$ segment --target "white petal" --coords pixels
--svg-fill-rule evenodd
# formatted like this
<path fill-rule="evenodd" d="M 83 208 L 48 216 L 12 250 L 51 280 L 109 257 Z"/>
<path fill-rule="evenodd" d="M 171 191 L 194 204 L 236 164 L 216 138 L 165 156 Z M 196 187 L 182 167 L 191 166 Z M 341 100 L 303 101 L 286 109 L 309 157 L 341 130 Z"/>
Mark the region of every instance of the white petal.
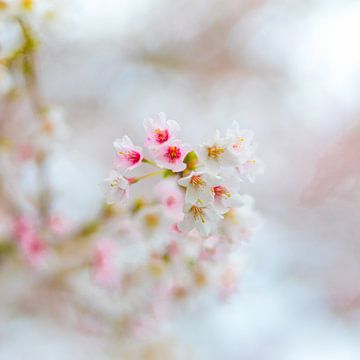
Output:
<path fill-rule="evenodd" d="M 170 132 L 173 134 L 175 134 L 179 132 L 180 131 L 180 127 L 178 123 L 176 121 L 172 120 L 168 120 L 167 122 L 169 127 Z"/>
<path fill-rule="evenodd" d="M 201 221 L 201 219 L 197 219 L 196 221 L 195 219 L 195 226 L 196 228 L 202 236 L 209 236 L 210 232 L 211 232 L 212 226 L 210 222 L 206 221 Z"/>
<path fill-rule="evenodd" d="M 192 174 L 190 174 L 190 175 L 179 179 L 178 182 L 179 185 L 185 187 L 187 187 L 189 185 L 191 177 L 192 177 Z"/>
<path fill-rule="evenodd" d="M 213 201 L 214 197 L 214 196 L 210 188 L 208 187 L 202 191 L 198 192 L 198 197 L 201 201 L 202 204 L 208 204 Z"/>
<path fill-rule="evenodd" d="M 197 201 L 199 197 L 200 193 L 192 186 L 188 186 L 186 192 L 185 198 L 185 202 L 188 204 L 195 204 Z"/>
<path fill-rule="evenodd" d="M 178 228 L 183 232 L 188 232 L 194 228 L 194 220 L 191 214 L 185 214 L 185 215 L 182 221 L 178 224 Z"/>

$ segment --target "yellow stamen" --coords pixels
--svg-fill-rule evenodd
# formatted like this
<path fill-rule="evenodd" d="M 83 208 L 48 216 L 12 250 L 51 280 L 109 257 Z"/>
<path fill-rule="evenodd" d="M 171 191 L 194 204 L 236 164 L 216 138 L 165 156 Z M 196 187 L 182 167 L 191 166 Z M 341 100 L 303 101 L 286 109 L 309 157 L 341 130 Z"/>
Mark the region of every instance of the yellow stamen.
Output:
<path fill-rule="evenodd" d="M 199 207 L 195 205 L 193 205 L 190 210 L 191 214 L 192 213 L 195 220 L 200 219 L 202 223 L 205 223 L 204 211 L 203 208 Z"/>
<path fill-rule="evenodd" d="M 208 157 L 215 159 L 218 159 L 223 153 L 224 155 L 225 150 L 224 148 L 220 148 L 216 146 L 212 146 L 208 148 Z"/>
<path fill-rule="evenodd" d="M 157 228 L 160 224 L 160 219 L 158 215 L 154 214 L 149 214 L 144 217 L 144 219 L 145 223 L 148 228 L 153 229 Z"/>
<path fill-rule="evenodd" d="M 30 11 L 32 9 L 33 5 L 33 0 L 23 0 L 22 3 L 23 8 L 28 11 Z"/>
<path fill-rule="evenodd" d="M 199 175 L 193 175 L 190 180 L 191 185 L 193 185 L 195 187 L 199 187 L 205 184 L 205 183 L 201 176 Z"/>

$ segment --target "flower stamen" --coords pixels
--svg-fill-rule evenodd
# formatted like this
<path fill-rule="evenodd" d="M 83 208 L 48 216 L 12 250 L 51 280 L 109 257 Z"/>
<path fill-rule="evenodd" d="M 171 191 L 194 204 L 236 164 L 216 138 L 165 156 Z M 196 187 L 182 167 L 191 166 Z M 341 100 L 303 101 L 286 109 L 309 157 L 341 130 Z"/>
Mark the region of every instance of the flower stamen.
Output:
<path fill-rule="evenodd" d="M 224 154 L 225 150 L 224 148 L 221 148 L 214 145 L 215 146 L 208 147 L 208 157 L 215 159 L 217 159 L 222 155 Z"/>
<path fill-rule="evenodd" d="M 154 130 L 154 136 L 157 143 L 162 144 L 169 140 L 169 131 L 167 129 L 161 130 L 162 129 L 158 129 Z"/>
<path fill-rule="evenodd" d="M 180 158 L 181 156 L 181 151 L 179 147 L 175 146 L 169 146 L 168 151 L 167 149 L 166 157 L 168 158 L 170 162 L 174 162 Z"/>
<path fill-rule="evenodd" d="M 193 205 L 190 209 L 190 211 L 192 214 L 195 220 L 200 219 L 202 223 L 205 223 L 204 211 L 203 208 L 199 207 L 195 205 Z"/>

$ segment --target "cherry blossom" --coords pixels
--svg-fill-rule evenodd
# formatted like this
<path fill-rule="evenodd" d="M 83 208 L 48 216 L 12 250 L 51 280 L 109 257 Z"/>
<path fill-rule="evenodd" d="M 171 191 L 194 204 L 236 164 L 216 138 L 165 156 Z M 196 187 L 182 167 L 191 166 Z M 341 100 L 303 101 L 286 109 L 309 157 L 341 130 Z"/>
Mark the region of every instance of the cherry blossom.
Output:
<path fill-rule="evenodd" d="M 221 136 L 219 131 L 216 131 L 215 135 L 212 141 L 201 145 L 198 147 L 197 154 L 199 158 L 202 165 L 203 165 L 211 171 L 215 172 L 219 171 L 220 167 L 235 167 L 238 163 L 238 159 L 237 155 L 233 151 L 231 139 L 222 137 Z"/>
<path fill-rule="evenodd" d="M 117 171 L 113 170 L 109 173 L 109 177 L 104 180 L 106 186 L 107 200 L 108 204 L 113 204 L 117 202 L 122 203 L 126 202 L 129 197 L 129 191 L 130 187 L 129 184 L 129 180 L 127 179 Z"/>
<path fill-rule="evenodd" d="M 254 135 L 253 131 L 249 130 L 244 130 L 240 129 L 238 122 L 234 121 L 232 125 L 232 128 L 227 130 L 227 138 L 230 139 L 232 149 L 237 156 L 240 163 L 246 161 L 251 157 L 253 153 L 255 148 L 252 142 Z"/>
<path fill-rule="evenodd" d="M 222 217 L 215 209 L 212 204 L 204 204 L 198 203 L 196 204 L 185 204 L 184 209 L 185 214 L 183 219 L 178 226 L 180 230 L 186 233 L 195 228 L 200 234 L 204 236 L 208 236 L 213 231 L 216 226 L 218 222 Z"/>
<path fill-rule="evenodd" d="M 220 183 L 212 188 L 212 191 L 214 195 L 214 201 L 213 203 L 218 212 L 223 214 L 227 212 L 231 207 L 237 207 L 243 204 L 239 192 L 238 194 L 239 188 L 239 180 L 236 175 L 232 174 L 229 172 L 225 172 L 222 177 Z"/>
<path fill-rule="evenodd" d="M 40 265 L 45 258 L 47 250 L 45 243 L 36 233 L 29 233 L 21 239 L 20 247 L 25 257 L 29 264 L 36 267 Z"/>
<path fill-rule="evenodd" d="M 94 272 L 93 276 L 95 282 L 102 286 L 109 287 L 116 286 L 119 280 L 119 275 L 117 271 L 116 264 L 116 258 L 115 254 L 117 250 L 116 244 L 112 241 L 107 239 L 102 239 L 97 242 L 93 260 Z"/>
<path fill-rule="evenodd" d="M 264 170 L 264 166 L 261 160 L 257 158 L 253 158 L 246 161 L 238 166 L 237 167 L 238 172 L 241 176 L 247 178 L 250 182 L 254 182 L 256 175 L 261 174 Z"/>
<path fill-rule="evenodd" d="M 159 147 L 153 149 L 152 154 L 155 159 L 157 164 L 162 168 L 168 169 L 174 172 L 179 172 L 183 171 L 186 167 L 186 165 L 183 161 L 185 157 L 190 150 L 191 149 L 190 145 L 181 142 L 181 140 L 174 140 L 163 145 Z"/>
<path fill-rule="evenodd" d="M 166 179 L 158 183 L 154 188 L 154 192 L 155 196 L 159 199 L 165 210 L 166 215 L 175 220 L 180 219 L 182 215 L 182 210 L 184 202 L 184 196 L 182 192 L 177 185 L 176 182 L 170 179 Z"/>
<path fill-rule="evenodd" d="M 172 120 L 167 120 L 165 113 L 161 112 L 157 114 L 155 119 L 150 118 L 146 118 L 143 124 L 147 134 L 145 144 L 145 146 L 150 147 L 159 146 L 174 140 L 176 136 L 180 129 L 180 127 L 176 121 Z"/>
<path fill-rule="evenodd" d="M 189 204 L 194 204 L 198 202 L 206 204 L 214 200 L 214 195 L 213 188 L 220 183 L 220 177 L 204 172 L 192 172 L 191 174 L 178 180 L 178 184 L 186 188 L 185 202 Z"/>
<path fill-rule="evenodd" d="M 16 239 L 20 242 L 22 242 L 22 240 L 30 235 L 35 233 L 35 223 L 30 217 L 23 215 L 16 218 L 15 218 L 13 226 L 13 233 Z"/>
<path fill-rule="evenodd" d="M 142 158 L 143 160 L 142 148 L 134 145 L 128 136 L 125 136 L 120 139 L 115 140 L 113 144 L 116 150 L 116 155 L 114 163 L 116 168 L 122 168 L 126 170 L 132 170 L 141 164 Z"/>

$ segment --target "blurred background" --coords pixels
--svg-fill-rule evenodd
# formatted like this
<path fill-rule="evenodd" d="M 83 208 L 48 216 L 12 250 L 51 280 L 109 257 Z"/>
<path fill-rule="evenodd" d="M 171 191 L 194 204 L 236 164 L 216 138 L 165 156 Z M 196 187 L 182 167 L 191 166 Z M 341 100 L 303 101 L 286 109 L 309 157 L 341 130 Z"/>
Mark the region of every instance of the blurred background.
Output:
<path fill-rule="evenodd" d="M 210 311 L 197 309 L 177 319 L 172 340 L 191 352 L 195 359 L 218 360 L 358 360 L 360 356 L 360 204 L 360 44 L 360 2 L 355 0 L 152 0 L 58 0 L 58 15 L 52 26 L 41 33 L 40 74 L 41 89 L 47 101 L 64 106 L 72 137 L 65 145 L 65 151 L 58 155 L 51 170 L 51 180 L 58 195 L 56 206 L 74 221 L 90 219 L 98 210 L 103 196 L 99 186 L 111 166 L 113 138 L 127 134 L 137 142 L 143 138 L 142 119 L 162 111 L 181 124 L 184 139 L 195 144 L 205 140 L 218 128 L 224 128 L 237 119 L 241 127 L 255 130 L 259 154 L 266 166 L 265 174 L 243 189 L 254 197 L 265 224 L 246 247 L 247 263 L 239 285 L 239 292 L 226 303 L 215 307 Z M 113 359 L 102 340 L 66 331 L 50 321 L 15 317 L 1 310 L 0 323 L 0 360 L 23 359 L 30 353 L 32 359 Z"/>

